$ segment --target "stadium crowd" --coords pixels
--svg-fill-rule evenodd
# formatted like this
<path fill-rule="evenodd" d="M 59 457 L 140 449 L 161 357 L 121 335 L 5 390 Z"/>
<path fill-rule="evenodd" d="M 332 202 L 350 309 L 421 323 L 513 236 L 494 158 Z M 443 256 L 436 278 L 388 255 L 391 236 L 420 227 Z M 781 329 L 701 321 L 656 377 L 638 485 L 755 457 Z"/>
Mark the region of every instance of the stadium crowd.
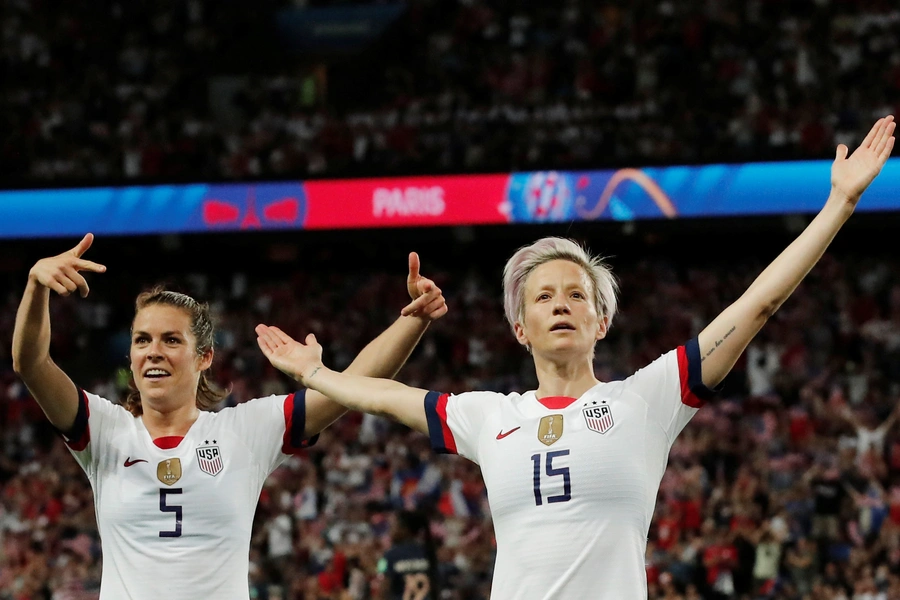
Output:
<path fill-rule="evenodd" d="M 895 429 L 900 393 L 900 264 L 887 255 L 827 255 L 747 351 L 713 402 L 702 409 L 676 441 L 660 491 L 647 551 L 650 599 L 749 598 L 840 600 L 886 600 L 900 597 L 900 433 Z M 254 525 L 250 575 L 254 598 L 273 600 L 362 600 L 372 597 L 377 560 L 390 545 L 390 514 L 400 509 L 423 509 L 430 518 L 444 599 L 488 599 L 495 548 L 485 490 L 477 466 L 461 458 L 432 455 L 426 437 L 376 417 L 348 414 L 327 430 L 316 445 L 278 469 L 267 482 Z M 8 350 L 19 289 L 11 285 L 0 314 L 0 600 L 78 600 L 97 597 L 101 559 L 89 483 L 11 369 Z M 225 405 L 292 389 L 289 381 L 270 367 L 256 346 L 252 327 L 258 322 L 274 323 L 297 335 L 313 330 L 328 351 L 327 363 L 342 367 L 406 302 L 402 276 L 339 265 L 325 249 L 315 255 L 316 271 L 278 269 L 280 275 L 237 273 L 182 274 L 179 286 L 211 301 L 219 327 L 214 373 L 219 382 L 233 386 Z M 686 268 L 687 260 L 651 254 L 612 261 L 622 284 L 622 308 L 607 339 L 598 344 L 595 367 L 600 380 L 620 379 L 693 335 L 751 282 L 767 259 L 717 260 Z M 399 379 L 447 391 L 527 389 L 535 384 L 530 362 L 503 320 L 496 265 L 484 259 L 477 264 L 430 270 L 449 299 L 450 313 L 431 327 Z M 54 355 L 84 388 L 111 399 L 122 399 L 128 380 L 125 361 L 129 340 L 130 294 L 148 284 L 139 273 L 111 274 L 94 278 L 89 299 L 54 300 Z"/>
<path fill-rule="evenodd" d="M 99 182 L 127 179 L 297 177 L 595 167 L 599 165 L 761 160 L 829 156 L 836 144 L 860 139 L 875 118 L 897 113 L 900 88 L 900 7 L 888 0 L 681 0 L 637 0 L 627 3 L 568 0 L 564 2 L 464 0 L 407 0 L 403 15 L 377 42 L 351 57 L 330 58 L 311 52 L 293 59 L 278 45 L 274 14 L 280 9 L 303 7 L 307 2 L 255 1 L 253 11 L 239 3 L 76 1 L 61 3 L 15 0 L 0 14 L 0 64 L 5 75 L 0 110 L 4 135 L 0 147 L 0 175 L 5 181 L 32 184 L 63 181 Z"/>

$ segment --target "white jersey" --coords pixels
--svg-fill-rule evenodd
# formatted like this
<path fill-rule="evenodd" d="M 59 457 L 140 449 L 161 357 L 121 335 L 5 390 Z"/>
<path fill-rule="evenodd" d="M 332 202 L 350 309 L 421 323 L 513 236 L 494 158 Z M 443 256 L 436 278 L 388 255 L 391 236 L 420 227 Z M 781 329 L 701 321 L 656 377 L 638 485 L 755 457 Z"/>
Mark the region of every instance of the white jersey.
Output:
<path fill-rule="evenodd" d="M 696 339 L 662 356 L 624 381 L 599 383 L 579 398 L 536 398 L 535 392 L 504 394 L 477 391 L 453 396 L 430 391 L 425 400 L 431 444 L 439 452 L 458 453 L 480 465 L 487 490 L 498 545 L 491 597 L 505 599 L 630 600 L 647 597 L 645 558 L 647 537 L 658 489 L 673 441 L 711 393 L 701 381 L 699 348 Z"/>
<path fill-rule="evenodd" d="M 77 419 L 66 443 L 90 479 L 103 552 L 100 600 L 247 600 L 249 596 L 248 571 L 251 529 L 258 498 L 267 476 L 289 455 L 316 441 L 302 439 L 305 426 L 305 393 L 260 398 L 216 413 L 203 411 L 184 437 L 152 439 L 140 418 L 96 395 L 81 392 Z"/>

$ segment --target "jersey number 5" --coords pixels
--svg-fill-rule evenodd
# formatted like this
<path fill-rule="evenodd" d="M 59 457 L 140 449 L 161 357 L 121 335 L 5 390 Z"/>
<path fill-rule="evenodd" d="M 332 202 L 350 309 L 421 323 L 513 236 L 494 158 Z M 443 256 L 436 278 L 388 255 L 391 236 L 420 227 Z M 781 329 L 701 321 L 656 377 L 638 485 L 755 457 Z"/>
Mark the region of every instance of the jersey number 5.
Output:
<path fill-rule="evenodd" d="M 563 476 L 563 493 L 559 495 L 549 496 L 546 503 L 553 503 L 566 502 L 571 500 L 571 486 L 570 471 L 569 467 L 553 468 L 553 459 L 555 458 L 569 455 L 569 450 L 548 451 L 546 455 L 538 454 L 534 454 L 531 458 L 533 462 L 533 489 L 536 506 L 540 506 L 543 502 L 541 489 L 542 469 L 542 460 L 544 463 L 544 470 L 547 477 Z"/>
<path fill-rule="evenodd" d="M 182 494 L 182 488 L 171 488 L 167 489 L 160 489 L 160 512 L 171 512 L 175 513 L 175 529 L 172 531 L 159 531 L 159 537 L 180 537 L 182 534 L 182 518 L 183 514 L 181 505 L 167 505 L 167 495 Z"/>

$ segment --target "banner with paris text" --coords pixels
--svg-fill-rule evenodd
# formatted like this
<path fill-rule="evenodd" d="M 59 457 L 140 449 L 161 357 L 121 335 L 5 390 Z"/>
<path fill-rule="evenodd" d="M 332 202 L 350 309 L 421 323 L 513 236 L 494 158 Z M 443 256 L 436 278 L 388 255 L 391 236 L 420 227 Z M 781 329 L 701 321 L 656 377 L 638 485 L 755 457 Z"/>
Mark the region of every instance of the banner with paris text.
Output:
<path fill-rule="evenodd" d="M 586 171 L 543 171 L 506 174 L 300 181 L 13 190 L 0 191 L 0 238 L 78 236 L 88 231 L 100 235 L 129 235 L 229 231 L 411 227 L 687 218 L 814 213 L 821 207 L 829 191 L 831 162 L 815 161 L 679 166 Z M 858 211 L 900 211 L 900 159 L 891 159 L 859 203 Z"/>

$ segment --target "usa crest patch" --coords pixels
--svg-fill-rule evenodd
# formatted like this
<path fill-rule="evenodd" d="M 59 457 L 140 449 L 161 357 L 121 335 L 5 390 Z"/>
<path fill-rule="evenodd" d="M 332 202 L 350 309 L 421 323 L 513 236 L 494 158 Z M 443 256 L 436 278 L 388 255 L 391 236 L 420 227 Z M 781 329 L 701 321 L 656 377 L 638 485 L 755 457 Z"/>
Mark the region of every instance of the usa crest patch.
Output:
<path fill-rule="evenodd" d="M 592 430 L 601 434 L 606 433 L 614 424 L 611 408 L 605 404 L 594 404 L 584 408 L 583 412 L 587 427 Z"/>
<path fill-rule="evenodd" d="M 223 468 L 223 463 L 221 454 L 219 448 L 215 444 L 210 446 L 204 446 L 197 448 L 198 465 L 201 471 L 212 476 L 216 476 Z"/>

